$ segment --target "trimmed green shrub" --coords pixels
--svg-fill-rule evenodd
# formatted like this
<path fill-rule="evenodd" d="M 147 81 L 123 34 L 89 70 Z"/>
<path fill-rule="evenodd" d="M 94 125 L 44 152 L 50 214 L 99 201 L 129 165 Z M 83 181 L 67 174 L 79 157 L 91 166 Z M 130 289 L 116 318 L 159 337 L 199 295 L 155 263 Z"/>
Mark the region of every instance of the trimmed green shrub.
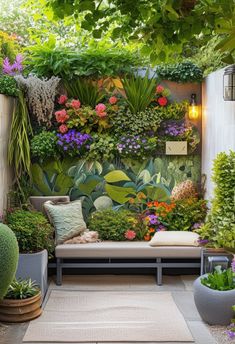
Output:
<path fill-rule="evenodd" d="M 175 64 L 166 64 L 158 65 L 156 68 L 156 73 L 158 77 L 164 80 L 166 80 L 173 81 L 181 83 L 194 82 L 201 82 L 203 77 L 203 73 L 201 69 L 193 63 L 189 61 L 179 63 Z"/>
<path fill-rule="evenodd" d="M 235 251 L 235 152 L 230 151 L 229 155 L 223 152 L 217 155 L 216 159 L 214 160 L 213 173 L 212 179 L 215 184 L 214 197 L 212 201 L 211 209 L 208 215 L 206 223 L 199 231 L 201 238 L 209 241 L 208 245 L 211 246 L 228 248 Z"/>
<path fill-rule="evenodd" d="M 58 155 L 58 147 L 57 143 L 58 139 L 55 133 L 47 131 L 43 131 L 39 134 L 34 136 L 31 141 L 31 153 L 33 158 L 37 158 L 38 159 L 42 162 L 48 158 L 56 158 Z"/>
<path fill-rule="evenodd" d="M 91 217 L 89 223 L 89 229 L 91 230 L 98 231 L 100 240 L 109 240 L 120 241 L 125 240 L 125 232 L 130 229 L 134 230 L 133 225 L 133 219 L 135 222 L 135 215 L 131 212 L 127 210 L 121 210 L 117 212 L 111 209 L 105 209 L 105 210 L 94 212 Z"/>
<path fill-rule="evenodd" d="M 8 75 L 0 75 L 0 94 L 9 95 L 7 96 L 12 96 L 16 97 L 18 93 L 18 89 L 17 84 L 15 80 L 12 76 Z"/>
<path fill-rule="evenodd" d="M 54 247 L 53 238 L 53 230 L 51 226 L 43 214 L 39 212 L 35 211 L 31 211 L 18 209 L 14 211 L 7 214 L 6 219 L 8 226 L 12 229 L 16 236 L 18 242 L 20 253 L 31 253 L 38 252 L 42 250 L 47 249 L 49 254 L 53 252 Z"/>
<path fill-rule="evenodd" d="M 19 254 L 19 250 L 17 241 L 16 237 L 10 228 L 4 224 L 0 224 L 0 300 L 4 297 L 7 292 L 9 286 L 14 278 L 17 267 Z"/>

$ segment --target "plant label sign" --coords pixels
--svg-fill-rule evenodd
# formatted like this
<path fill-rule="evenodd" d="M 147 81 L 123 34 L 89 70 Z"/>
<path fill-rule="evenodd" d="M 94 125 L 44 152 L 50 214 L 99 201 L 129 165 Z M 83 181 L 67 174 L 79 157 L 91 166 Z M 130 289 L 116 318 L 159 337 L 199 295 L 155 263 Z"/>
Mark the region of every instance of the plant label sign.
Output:
<path fill-rule="evenodd" d="M 187 155 L 187 141 L 167 141 L 166 144 L 166 149 L 165 154 L 168 155 Z"/>

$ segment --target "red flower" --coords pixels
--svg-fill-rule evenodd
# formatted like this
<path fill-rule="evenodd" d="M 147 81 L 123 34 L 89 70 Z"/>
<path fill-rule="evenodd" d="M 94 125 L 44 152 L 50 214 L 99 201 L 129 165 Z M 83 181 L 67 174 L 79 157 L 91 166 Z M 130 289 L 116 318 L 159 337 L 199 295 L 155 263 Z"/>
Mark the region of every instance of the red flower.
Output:
<path fill-rule="evenodd" d="M 56 120 L 58 123 L 62 123 L 66 122 L 69 118 L 69 116 L 66 111 L 67 110 L 63 109 L 62 110 L 55 112 Z"/>
<path fill-rule="evenodd" d="M 109 103 L 112 105 L 116 104 L 118 100 L 118 98 L 114 96 L 113 96 L 109 98 Z"/>
<path fill-rule="evenodd" d="M 124 233 L 126 239 L 129 240 L 133 240 L 136 236 L 136 235 L 135 231 L 129 229 L 129 230 L 126 231 L 125 234 Z"/>
<path fill-rule="evenodd" d="M 160 94 L 164 91 L 164 87 L 162 85 L 158 85 L 156 88 L 156 93 L 160 93 Z"/>
<path fill-rule="evenodd" d="M 168 102 L 167 98 L 165 97 L 159 97 L 161 98 L 157 98 L 159 99 L 157 100 L 159 105 L 162 106 L 166 106 Z"/>
<path fill-rule="evenodd" d="M 65 133 L 68 131 L 68 128 L 66 124 L 61 124 L 63 125 L 60 125 L 59 129 L 60 133 L 64 134 Z"/>
<path fill-rule="evenodd" d="M 95 110 L 97 114 L 100 118 L 104 117 L 108 114 L 104 111 L 106 110 L 106 106 L 102 103 L 100 103 L 96 105 Z"/>
<path fill-rule="evenodd" d="M 81 105 L 81 102 L 78 100 L 72 100 L 71 105 L 74 109 L 79 109 Z"/>
<path fill-rule="evenodd" d="M 65 104 L 68 99 L 66 95 L 61 95 L 58 100 L 58 103 L 61 105 Z"/>

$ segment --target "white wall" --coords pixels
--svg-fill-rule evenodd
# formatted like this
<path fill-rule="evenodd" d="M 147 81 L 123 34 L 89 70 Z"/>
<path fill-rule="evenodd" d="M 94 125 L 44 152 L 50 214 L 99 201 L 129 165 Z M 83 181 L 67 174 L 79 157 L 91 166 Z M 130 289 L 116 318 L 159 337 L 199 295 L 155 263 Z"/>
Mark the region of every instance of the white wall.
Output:
<path fill-rule="evenodd" d="M 206 174 L 207 178 L 206 185 L 206 198 L 211 199 L 213 195 L 213 184 L 211 180 L 211 171 L 213 164 L 213 160 L 219 152 L 229 152 L 229 150 L 235 151 L 235 101 L 223 101 L 223 78 L 224 68 L 209 75 L 205 80 L 202 86 L 202 173 Z"/>
<path fill-rule="evenodd" d="M 0 217 L 3 213 L 3 211 L 6 207 L 7 195 L 11 182 L 11 172 L 7 162 L 7 151 L 11 120 L 12 116 L 13 102 L 13 98 L 5 96 L 0 94 Z"/>

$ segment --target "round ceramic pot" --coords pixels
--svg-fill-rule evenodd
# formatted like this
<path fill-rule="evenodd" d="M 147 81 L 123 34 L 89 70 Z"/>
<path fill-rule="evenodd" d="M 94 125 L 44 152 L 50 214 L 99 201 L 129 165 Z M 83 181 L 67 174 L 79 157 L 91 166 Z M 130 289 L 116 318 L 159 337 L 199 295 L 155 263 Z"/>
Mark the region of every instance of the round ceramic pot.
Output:
<path fill-rule="evenodd" d="M 202 319 L 207 323 L 211 325 L 229 325 L 233 317 L 233 313 L 232 306 L 235 305 L 235 289 L 227 291 L 220 291 L 211 289 L 201 284 L 201 278 L 208 276 L 205 274 L 196 279 L 194 283 L 194 300 L 198 311 Z"/>
<path fill-rule="evenodd" d="M 42 312 L 41 305 L 41 292 L 38 293 L 38 294 L 32 297 L 26 299 L 20 300 L 4 299 L 0 301 L 0 321 L 5 322 L 9 322 L 18 323 L 28 321 L 36 318 L 40 316 Z"/>

